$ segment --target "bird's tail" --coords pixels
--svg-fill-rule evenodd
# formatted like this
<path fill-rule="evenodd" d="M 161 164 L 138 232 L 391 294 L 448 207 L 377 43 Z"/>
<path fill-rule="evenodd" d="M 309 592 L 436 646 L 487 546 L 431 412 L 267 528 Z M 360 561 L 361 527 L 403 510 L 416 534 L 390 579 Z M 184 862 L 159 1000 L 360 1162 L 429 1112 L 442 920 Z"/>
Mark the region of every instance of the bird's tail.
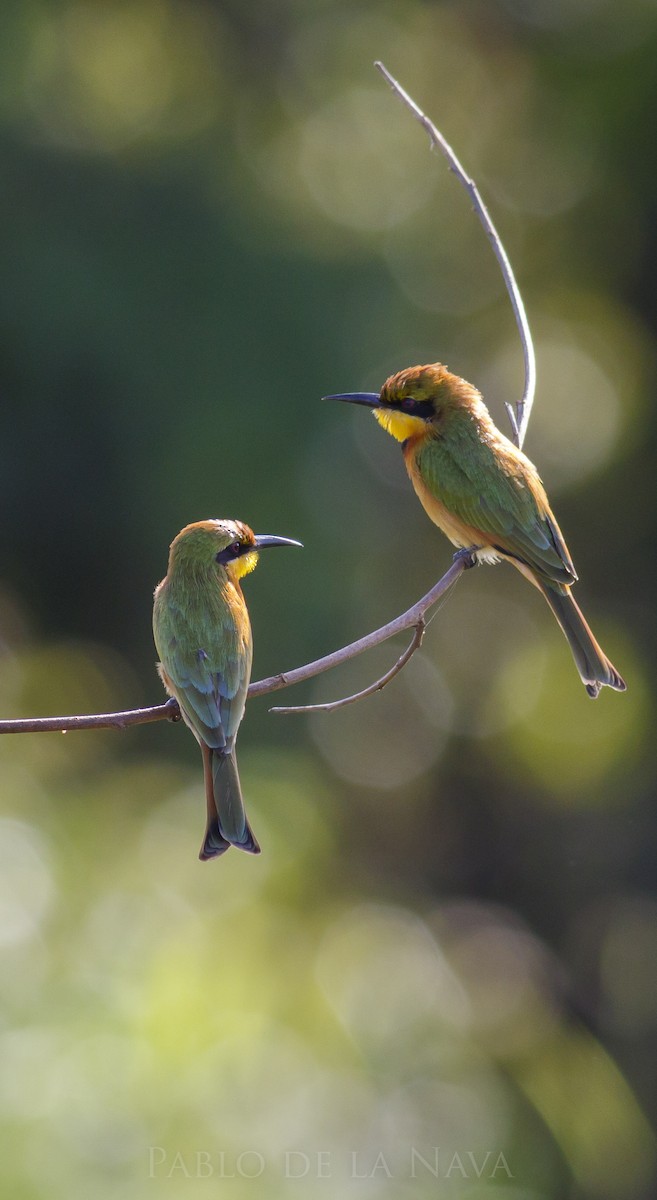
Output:
<path fill-rule="evenodd" d="M 260 853 L 260 847 L 252 832 L 245 813 L 235 753 L 234 749 L 227 754 L 202 745 L 206 791 L 207 821 L 204 840 L 199 856 L 203 861 L 221 855 L 232 845 L 253 854 Z"/>
<path fill-rule="evenodd" d="M 579 673 L 588 693 L 591 698 L 597 698 L 603 684 L 621 692 L 626 690 L 625 682 L 603 651 L 593 635 L 580 609 L 568 589 L 558 590 L 545 584 L 540 584 L 540 589 L 543 593 L 567 639 Z"/>

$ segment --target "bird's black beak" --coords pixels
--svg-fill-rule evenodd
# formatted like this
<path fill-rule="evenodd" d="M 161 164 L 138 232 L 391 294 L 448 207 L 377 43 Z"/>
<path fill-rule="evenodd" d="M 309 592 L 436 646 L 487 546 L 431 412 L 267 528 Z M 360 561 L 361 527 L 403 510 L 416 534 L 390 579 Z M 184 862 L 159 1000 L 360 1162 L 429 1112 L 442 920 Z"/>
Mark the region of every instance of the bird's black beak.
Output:
<path fill-rule="evenodd" d="M 255 547 L 258 549 L 274 546 L 291 546 L 302 547 L 302 543 L 296 540 L 274 535 L 255 535 Z"/>
<path fill-rule="evenodd" d="M 366 406 L 372 409 L 377 408 L 381 406 L 380 396 L 376 393 L 358 392 L 352 393 L 334 394 L 323 397 L 324 400 L 334 400 Z"/>

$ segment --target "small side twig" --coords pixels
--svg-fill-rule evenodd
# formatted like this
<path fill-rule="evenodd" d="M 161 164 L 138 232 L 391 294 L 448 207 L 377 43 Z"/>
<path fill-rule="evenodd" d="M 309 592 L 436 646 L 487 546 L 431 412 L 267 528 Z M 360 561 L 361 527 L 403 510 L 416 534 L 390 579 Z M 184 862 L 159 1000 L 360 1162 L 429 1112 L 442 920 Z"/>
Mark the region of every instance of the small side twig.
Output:
<path fill-rule="evenodd" d="M 464 570 L 473 565 L 474 560 L 471 551 L 457 551 L 449 569 L 435 585 L 412 607 L 398 617 L 354 642 L 316 661 L 280 675 L 270 677 L 250 685 L 249 698 L 271 692 L 306 680 L 335 667 L 399 634 L 417 626 L 431 607 L 440 600 L 461 575 Z"/>
<path fill-rule="evenodd" d="M 412 640 L 394 665 L 381 677 L 367 687 L 349 696 L 330 702 L 298 706 L 280 707 L 275 706 L 269 709 L 270 713 L 285 715 L 303 713 L 326 713 L 334 711 L 356 702 L 381 690 L 400 672 L 415 652 L 421 645 L 425 630 L 425 623 L 424 618 L 420 617 L 416 625 Z"/>
<path fill-rule="evenodd" d="M 515 410 L 510 403 L 505 404 L 516 444 L 521 449 L 525 438 L 536 387 L 536 365 L 534 348 L 524 305 L 511 265 L 500 238 L 474 181 L 466 172 L 451 146 L 433 123 L 390 73 L 381 61 L 376 61 L 374 65 L 384 77 L 394 92 L 409 109 L 428 134 L 432 145 L 439 149 L 447 160 L 450 168 L 470 196 L 476 213 L 491 244 L 499 264 L 511 302 L 522 344 L 525 372 L 525 384 L 522 399 L 516 403 Z"/>

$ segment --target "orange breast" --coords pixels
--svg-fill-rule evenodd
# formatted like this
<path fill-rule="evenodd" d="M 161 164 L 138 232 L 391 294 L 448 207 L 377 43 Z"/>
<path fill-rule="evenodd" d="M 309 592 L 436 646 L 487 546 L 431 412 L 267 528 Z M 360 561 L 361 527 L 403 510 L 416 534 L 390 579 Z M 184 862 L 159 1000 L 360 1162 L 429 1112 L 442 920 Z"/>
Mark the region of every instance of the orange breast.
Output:
<path fill-rule="evenodd" d="M 489 536 L 464 522 L 457 517 L 438 499 L 430 492 L 420 475 L 416 465 L 416 453 L 420 439 L 415 438 L 406 442 L 403 451 L 406 467 L 414 489 L 428 516 L 445 534 L 453 544 L 460 548 L 474 546 L 486 547 L 490 545 Z"/>

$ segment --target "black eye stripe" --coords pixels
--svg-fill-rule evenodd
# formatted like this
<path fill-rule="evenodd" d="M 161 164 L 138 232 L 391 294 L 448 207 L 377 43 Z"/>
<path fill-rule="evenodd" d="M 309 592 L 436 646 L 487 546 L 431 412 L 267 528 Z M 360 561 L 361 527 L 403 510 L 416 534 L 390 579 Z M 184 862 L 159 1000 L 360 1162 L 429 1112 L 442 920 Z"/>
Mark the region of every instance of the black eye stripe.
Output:
<path fill-rule="evenodd" d="M 247 544 L 236 541 L 216 554 L 216 563 L 225 564 L 234 560 L 251 548 Z"/>
<path fill-rule="evenodd" d="M 429 400 L 419 400 L 412 397 L 408 396 L 391 405 L 403 412 L 427 420 L 431 419 L 435 414 L 434 404 Z"/>

